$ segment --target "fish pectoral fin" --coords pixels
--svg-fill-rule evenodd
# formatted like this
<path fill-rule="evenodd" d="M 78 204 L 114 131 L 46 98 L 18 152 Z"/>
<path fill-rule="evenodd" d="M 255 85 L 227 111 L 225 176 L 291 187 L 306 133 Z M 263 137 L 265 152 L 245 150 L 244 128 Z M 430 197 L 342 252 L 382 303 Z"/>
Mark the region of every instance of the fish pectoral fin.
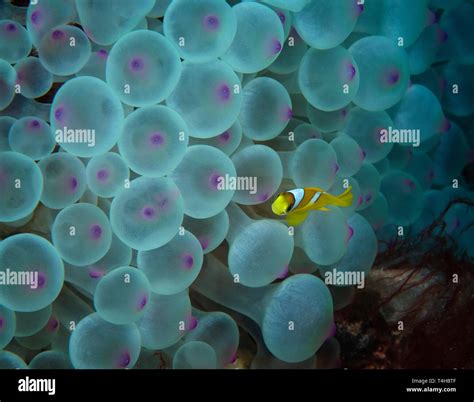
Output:
<path fill-rule="evenodd" d="M 287 221 L 290 227 L 291 226 L 296 226 L 302 223 L 307 217 L 309 213 L 309 211 L 305 211 L 303 212 L 295 212 L 287 215 Z"/>
<path fill-rule="evenodd" d="M 317 210 L 324 211 L 331 211 L 331 210 L 325 207 L 320 207 L 318 208 L 317 209 Z"/>

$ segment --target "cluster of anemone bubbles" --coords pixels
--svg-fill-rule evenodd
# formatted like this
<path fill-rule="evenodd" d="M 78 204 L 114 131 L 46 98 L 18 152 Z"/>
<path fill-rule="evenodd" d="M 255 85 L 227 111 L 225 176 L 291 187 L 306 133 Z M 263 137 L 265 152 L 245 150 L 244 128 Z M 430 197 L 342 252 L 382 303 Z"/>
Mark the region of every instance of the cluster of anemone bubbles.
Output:
<path fill-rule="evenodd" d="M 36 286 L 0 285 L 0 368 L 230 368 L 242 366 L 239 345 L 251 343 L 254 352 L 247 366 L 254 368 L 331 368 L 340 365 L 340 347 L 336 335 L 333 312 L 349 306 L 356 288 L 325 284 L 325 272 L 358 271 L 368 275 L 378 254 L 404 230 L 405 236 L 417 234 L 432 223 L 453 198 L 474 199 L 461 172 L 473 161 L 474 63 L 474 2 L 466 0 L 267 0 L 256 1 L 208 0 L 36 0 L 26 8 L 2 1 L 0 10 L 0 271 L 19 277 L 24 272 L 37 273 Z M 292 229 L 271 213 L 270 205 L 277 193 L 293 188 L 318 187 L 337 196 L 350 185 L 354 196 L 351 207 L 312 213 L 302 225 Z M 473 257 L 473 210 L 459 204 L 444 217 L 448 234 L 456 241 L 459 253 Z M 381 129 L 418 130 L 420 144 L 382 142 Z M 222 178 L 257 178 L 256 190 L 220 186 Z"/>

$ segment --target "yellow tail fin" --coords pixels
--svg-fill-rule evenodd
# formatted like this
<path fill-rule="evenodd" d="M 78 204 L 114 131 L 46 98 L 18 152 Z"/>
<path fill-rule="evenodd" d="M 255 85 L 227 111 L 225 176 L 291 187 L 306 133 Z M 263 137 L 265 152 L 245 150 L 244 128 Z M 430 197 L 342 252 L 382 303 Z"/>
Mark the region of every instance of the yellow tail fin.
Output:
<path fill-rule="evenodd" d="M 347 207 L 351 205 L 353 201 L 353 195 L 351 191 L 353 186 L 349 186 L 343 193 L 338 196 L 334 197 L 337 201 L 336 200 L 334 205 L 335 205 L 343 207 Z"/>

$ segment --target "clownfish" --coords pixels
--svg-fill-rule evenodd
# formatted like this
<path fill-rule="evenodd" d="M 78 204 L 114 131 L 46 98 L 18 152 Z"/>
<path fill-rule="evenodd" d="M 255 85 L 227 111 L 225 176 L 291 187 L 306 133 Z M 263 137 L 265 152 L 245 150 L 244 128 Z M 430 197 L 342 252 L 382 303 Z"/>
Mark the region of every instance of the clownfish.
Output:
<path fill-rule="evenodd" d="M 301 224 L 307 217 L 310 210 L 330 211 L 327 206 L 347 207 L 351 205 L 353 200 L 353 195 L 351 191 L 352 187 L 350 185 L 343 193 L 338 196 L 332 195 L 319 188 L 313 188 L 295 189 L 280 193 L 272 204 L 272 209 L 273 213 L 279 216 L 286 216 L 287 223 L 291 226 L 295 226 Z"/>

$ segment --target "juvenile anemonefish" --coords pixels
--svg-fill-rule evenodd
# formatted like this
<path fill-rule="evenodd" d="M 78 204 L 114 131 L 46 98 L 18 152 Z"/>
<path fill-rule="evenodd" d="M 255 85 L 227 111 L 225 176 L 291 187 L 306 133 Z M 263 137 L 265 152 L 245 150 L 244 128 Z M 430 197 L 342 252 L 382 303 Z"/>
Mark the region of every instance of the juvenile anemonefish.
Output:
<path fill-rule="evenodd" d="M 287 223 L 291 226 L 296 226 L 303 222 L 307 217 L 310 210 L 330 211 L 327 206 L 347 207 L 351 205 L 353 200 L 353 195 L 351 191 L 352 187 L 350 185 L 343 193 L 338 196 L 332 195 L 319 188 L 313 188 L 295 189 L 280 193 L 273 203 L 272 208 L 273 213 L 280 216 L 286 216 Z"/>

